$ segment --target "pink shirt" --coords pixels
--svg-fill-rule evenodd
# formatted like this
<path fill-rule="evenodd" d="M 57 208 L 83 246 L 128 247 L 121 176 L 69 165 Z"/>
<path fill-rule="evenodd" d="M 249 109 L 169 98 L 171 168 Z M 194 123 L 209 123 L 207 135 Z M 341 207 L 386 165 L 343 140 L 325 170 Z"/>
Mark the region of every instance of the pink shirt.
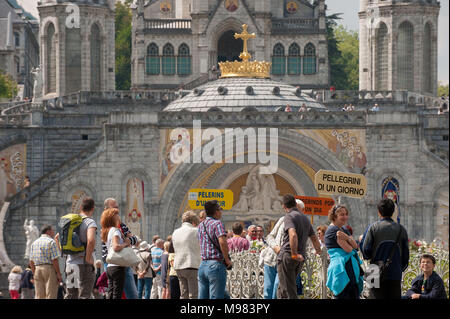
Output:
<path fill-rule="evenodd" d="M 249 249 L 250 244 L 248 240 L 237 235 L 234 235 L 233 237 L 227 240 L 229 251 L 238 251 L 238 252 Z"/>

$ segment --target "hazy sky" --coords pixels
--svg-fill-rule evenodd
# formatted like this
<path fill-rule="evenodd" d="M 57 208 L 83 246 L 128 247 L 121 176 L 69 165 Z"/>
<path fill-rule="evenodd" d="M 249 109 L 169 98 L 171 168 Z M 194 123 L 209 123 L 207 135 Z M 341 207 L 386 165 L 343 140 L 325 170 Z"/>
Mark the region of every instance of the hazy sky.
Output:
<path fill-rule="evenodd" d="M 439 18 L 438 53 L 438 80 L 448 84 L 449 82 L 449 43 L 448 39 L 449 35 L 449 0 L 441 0 L 441 9 Z M 359 0 L 325 0 L 328 7 L 327 14 L 338 13 L 343 13 L 341 23 L 349 29 L 357 31 L 359 27 L 358 15 L 359 7 Z M 38 13 L 36 7 L 37 0 L 17 0 L 23 7 L 37 18 L 38 18 Z"/>

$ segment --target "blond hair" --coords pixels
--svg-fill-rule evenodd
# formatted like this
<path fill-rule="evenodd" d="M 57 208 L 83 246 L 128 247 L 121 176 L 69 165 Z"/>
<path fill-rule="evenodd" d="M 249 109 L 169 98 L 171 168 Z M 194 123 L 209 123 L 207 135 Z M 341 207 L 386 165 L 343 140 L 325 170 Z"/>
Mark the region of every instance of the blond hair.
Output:
<path fill-rule="evenodd" d="M 186 211 L 182 216 L 182 223 L 187 222 L 193 225 L 198 225 L 199 223 L 199 217 L 192 211 Z"/>
<path fill-rule="evenodd" d="M 20 274 L 22 273 L 22 269 L 21 266 L 17 265 L 15 266 L 11 269 L 11 273 L 16 273 Z"/>

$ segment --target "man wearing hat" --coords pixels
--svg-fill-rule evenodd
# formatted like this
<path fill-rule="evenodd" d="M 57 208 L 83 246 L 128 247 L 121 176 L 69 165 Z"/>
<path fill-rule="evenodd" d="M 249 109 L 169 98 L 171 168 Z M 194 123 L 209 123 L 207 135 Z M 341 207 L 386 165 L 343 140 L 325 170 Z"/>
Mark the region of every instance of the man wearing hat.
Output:
<path fill-rule="evenodd" d="M 216 200 L 205 202 L 206 219 L 199 224 L 198 229 L 198 237 L 200 245 L 201 257 L 202 260 L 198 272 L 198 299 L 224 299 L 227 275 L 227 268 L 232 268 L 232 263 L 229 257 L 227 241 L 227 233 L 222 222 L 219 220 L 222 216 L 222 209 Z"/>
<path fill-rule="evenodd" d="M 136 272 L 138 276 L 138 299 L 142 299 L 142 295 L 145 287 L 145 292 L 144 299 L 150 299 L 150 295 L 152 287 L 153 280 L 152 267 L 151 269 L 152 261 L 151 254 L 149 251 L 150 245 L 146 241 L 142 241 L 139 246 L 139 251 L 138 249 L 137 255 L 141 260 L 137 267 Z"/>

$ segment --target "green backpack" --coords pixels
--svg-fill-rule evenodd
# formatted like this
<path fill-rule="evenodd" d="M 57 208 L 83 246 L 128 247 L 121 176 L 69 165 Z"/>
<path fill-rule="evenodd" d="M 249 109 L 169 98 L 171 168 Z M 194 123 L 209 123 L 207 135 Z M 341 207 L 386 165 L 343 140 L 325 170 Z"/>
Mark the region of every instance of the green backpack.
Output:
<path fill-rule="evenodd" d="M 85 251 L 85 244 L 82 243 L 80 239 L 80 227 L 83 220 L 87 216 L 81 216 L 78 214 L 68 214 L 61 217 L 58 224 L 58 231 L 60 235 L 60 242 L 62 254 L 68 254 L 68 255 L 80 253 Z"/>

